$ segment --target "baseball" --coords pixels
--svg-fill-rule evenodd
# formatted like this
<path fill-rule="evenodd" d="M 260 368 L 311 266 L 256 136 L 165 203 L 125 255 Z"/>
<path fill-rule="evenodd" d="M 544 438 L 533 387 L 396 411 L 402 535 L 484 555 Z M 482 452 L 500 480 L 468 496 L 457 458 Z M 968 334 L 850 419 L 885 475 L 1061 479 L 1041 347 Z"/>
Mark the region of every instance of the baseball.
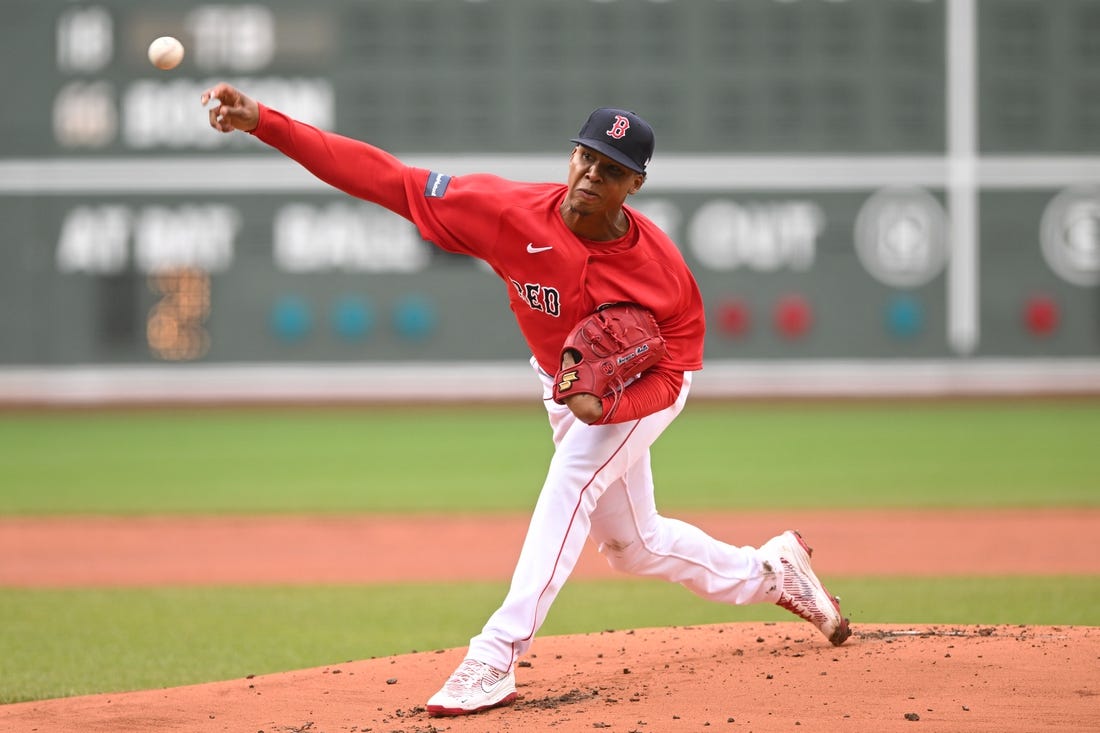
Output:
<path fill-rule="evenodd" d="M 170 36 L 163 36 L 153 40 L 148 49 L 148 58 L 153 65 L 162 70 L 170 70 L 179 65 L 184 56 L 184 47 L 178 39 Z"/>

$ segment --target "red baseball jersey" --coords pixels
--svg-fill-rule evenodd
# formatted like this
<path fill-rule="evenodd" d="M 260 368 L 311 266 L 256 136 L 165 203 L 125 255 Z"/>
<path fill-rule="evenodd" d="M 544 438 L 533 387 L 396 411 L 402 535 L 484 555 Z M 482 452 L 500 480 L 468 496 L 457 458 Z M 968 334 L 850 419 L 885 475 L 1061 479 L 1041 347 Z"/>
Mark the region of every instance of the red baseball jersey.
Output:
<path fill-rule="evenodd" d="M 678 248 L 663 231 L 636 210 L 623 207 L 631 223 L 627 234 L 614 241 L 586 241 L 565 226 L 558 210 L 568 190 L 564 184 L 515 182 L 487 174 L 453 176 L 407 166 L 390 154 L 361 141 L 322 131 L 262 106 L 259 125 L 253 134 L 302 164 L 319 178 L 350 195 L 380 204 L 413 222 L 423 237 L 446 251 L 465 254 L 484 260 L 505 283 L 510 306 L 528 346 L 543 370 L 554 375 L 559 369 L 562 343 L 577 321 L 603 304 L 630 301 L 652 311 L 669 348 L 666 357 L 654 368 L 669 372 L 701 370 L 706 317 L 699 289 Z"/>
<path fill-rule="evenodd" d="M 560 366 L 562 343 L 576 322 L 603 304 L 632 301 L 652 311 L 669 346 L 662 366 L 683 371 L 702 367 L 703 308 L 698 289 L 679 252 L 666 235 L 640 213 L 626 209 L 632 224 L 624 237 L 610 242 L 590 242 L 580 239 L 567 228 L 558 212 L 566 193 L 565 185 L 519 183 L 484 174 L 452 177 L 411 167 L 404 175 L 413 220 L 424 237 L 446 250 L 471 255 L 486 261 L 507 284 L 511 306 L 521 330 L 541 367 L 552 375 Z"/>

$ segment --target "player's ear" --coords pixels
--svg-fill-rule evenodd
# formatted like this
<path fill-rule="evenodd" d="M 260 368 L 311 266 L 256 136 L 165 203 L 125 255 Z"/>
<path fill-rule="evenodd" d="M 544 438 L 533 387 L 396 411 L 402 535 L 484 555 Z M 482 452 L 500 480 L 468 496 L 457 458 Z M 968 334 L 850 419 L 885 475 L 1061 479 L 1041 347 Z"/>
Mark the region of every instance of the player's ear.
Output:
<path fill-rule="evenodd" d="M 628 191 L 629 194 L 634 194 L 638 192 L 646 181 L 646 175 L 643 173 L 635 174 L 633 186 Z"/>

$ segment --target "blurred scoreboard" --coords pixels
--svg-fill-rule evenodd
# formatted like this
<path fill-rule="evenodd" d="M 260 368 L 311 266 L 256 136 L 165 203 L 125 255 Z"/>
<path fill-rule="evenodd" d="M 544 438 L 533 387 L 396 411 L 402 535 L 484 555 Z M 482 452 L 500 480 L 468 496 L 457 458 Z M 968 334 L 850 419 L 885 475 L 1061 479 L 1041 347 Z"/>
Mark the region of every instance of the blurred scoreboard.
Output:
<path fill-rule="evenodd" d="M 594 106 L 628 106 L 646 117 L 657 131 L 657 153 L 644 191 L 630 201 L 673 235 L 699 279 L 709 311 L 708 359 L 1073 358 L 1100 354 L 1100 0 L 337 0 L 212 3 L 176 0 L 8 0 L 0 35 L 8 102 L 0 121 L 0 365 L 487 360 L 523 358 L 526 354 L 505 304 L 505 286 L 477 262 L 437 251 L 396 215 L 328 189 L 247 135 L 219 135 L 208 128 L 198 95 L 221 79 L 304 121 L 379 145 L 418 165 L 454 174 L 483 170 L 526 180 L 564 180 L 570 138 Z M 144 50 L 157 35 L 177 35 L 188 49 L 181 67 L 165 73 L 149 65 Z"/>

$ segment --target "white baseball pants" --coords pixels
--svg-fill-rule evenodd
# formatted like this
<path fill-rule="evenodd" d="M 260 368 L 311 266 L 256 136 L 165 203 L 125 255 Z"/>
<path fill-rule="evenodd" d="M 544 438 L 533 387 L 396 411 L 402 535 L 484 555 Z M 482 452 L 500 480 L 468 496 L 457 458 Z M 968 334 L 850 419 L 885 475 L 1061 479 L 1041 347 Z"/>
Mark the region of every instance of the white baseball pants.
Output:
<path fill-rule="evenodd" d="M 641 419 L 619 424 L 590 426 L 576 419 L 568 408 L 552 400 L 552 377 L 537 367 L 556 447 L 516 566 L 509 591 L 501 607 L 489 618 L 481 633 L 471 639 L 468 656 L 505 671 L 528 650 L 557 595 L 578 560 L 588 536 L 592 538 L 611 566 L 626 573 L 659 578 L 679 583 L 703 598 L 731 604 L 774 602 L 778 597 L 774 573 L 764 567 L 765 559 L 754 547 L 738 547 L 716 540 L 691 524 L 660 516 L 656 511 L 649 448 L 682 410 L 688 395 L 692 374 L 686 372 L 683 389 L 674 405 Z"/>

